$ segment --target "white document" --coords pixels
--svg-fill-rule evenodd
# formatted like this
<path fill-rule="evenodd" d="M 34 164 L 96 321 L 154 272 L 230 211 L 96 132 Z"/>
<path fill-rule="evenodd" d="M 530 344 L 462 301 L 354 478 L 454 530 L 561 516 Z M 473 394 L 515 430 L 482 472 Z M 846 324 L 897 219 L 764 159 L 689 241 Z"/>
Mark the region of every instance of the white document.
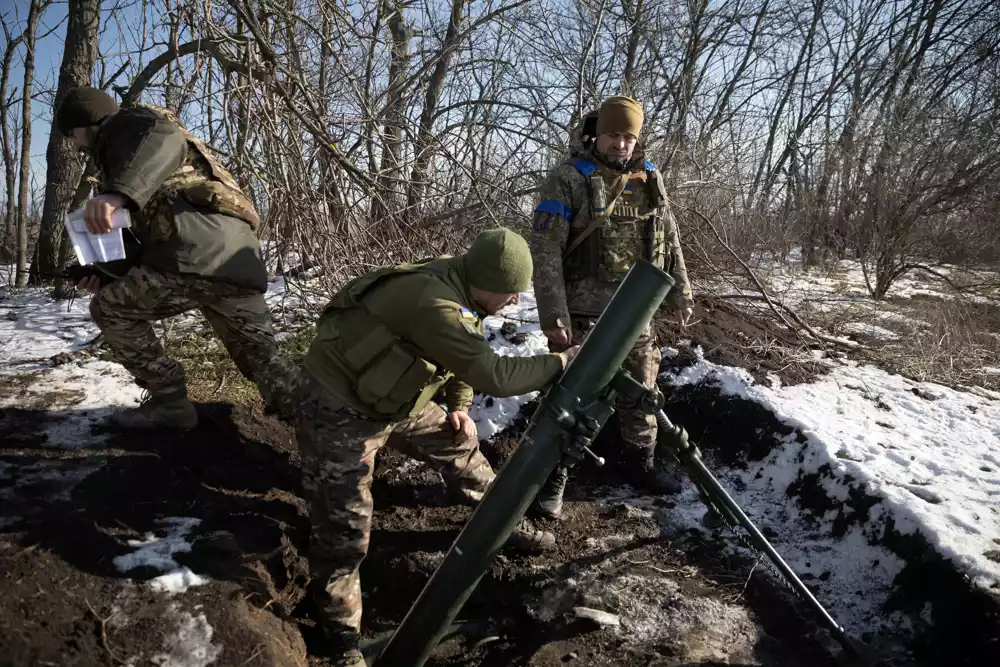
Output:
<path fill-rule="evenodd" d="M 130 226 L 130 217 L 127 209 L 119 208 L 111 215 L 112 230 L 104 234 L 91 234 L 87 229 L 82 208 L 68 214 L 65 221 L 65 226 L 80 265 L 87 265 L 97 262 L 104 262 L 125 259 L 125 253 L 122 229 Z"/>

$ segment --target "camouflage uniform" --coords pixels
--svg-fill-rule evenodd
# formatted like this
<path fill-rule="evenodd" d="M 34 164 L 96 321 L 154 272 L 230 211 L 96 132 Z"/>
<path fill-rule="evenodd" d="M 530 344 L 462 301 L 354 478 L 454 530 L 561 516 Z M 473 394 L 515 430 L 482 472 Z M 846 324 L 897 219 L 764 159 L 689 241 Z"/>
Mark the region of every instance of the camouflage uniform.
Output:
<path fill-rule="evenodd" d="M 482 321 L 470 292 L 465 256 L 386 268 L 353 280 L 335 296 L 317 325 L 317 333 L 304 360 L 306 397 L 300 404 L 296 430 L 302 458 L 303 486 L 311 510 L 310 564 L 314 581 L 325 588 L 319 603 L 326 631 L 348 644 L 357 642 L 362 610 L 358 569 L 367 552 L 372 512 L 371 482 L 375 453 L 385 443 L 440 470 L 450 490 L 471 504 L 479 501 L 494 477 L 493 470 L 478 449 L 478 439 L 463 440 L 447 422 L 447 412 L 431 400 L 441 390 L 450 412 L 469 410 L 474 389 L 497 396 L 517 395 L 539 389 L 559 377 L 563 361 L 554 353 L 521 358 L 497 355 L 485 339 Z"/>
<path fill-rule="evenodd" d="M 643 258 L 668 271 L 677 282 L 664 303 L 675 310 L 694 305 L 677 229 L 663 186 L 662 175 L 645 158 L 639 146 L 624 171 L 608 167 L 593 151 L 585 150 L 556 169 L 545 182 L 533 219 L 531 244 L 535 267 L 535 290 L 542 329 L 553 329 L 560 325 L 571 327 L 574 345 L 580 343 L 590 325 L 601 314 L 635 259 Z M 625 445 L 624 458 L 637 460 L 643 467 L 651 467 L 656 436 L 656 421 L 633 406 L 620 405 L 621 436 Z M 628 356 L 626 368 L 649 385 L 655 383 L 661 354 L 650 328 L 645 330 Z M 607 210 L 597 211 L 592 195 L 598 179 L 603 185 Z M 603 224 L 582 237 L 597 214 L 603 216 Z"/>
<path fill-rule="evenodd" d="M 269 311 L 262 294 L 248 288 L 198 277 L 164 273 L 142 266 L 133 268 L 123 277 L 104 286 L 91 300 L 90 313 L 104 336 L 104 348 L 133 375 L 137 384 L 155 395 L 183 394 L 187 391 L 183 365 L 165 355 L 162 345 L 155 335 L 151 322 L 198 308 L 219 337 L 242 374 L 256 383 L 267 407 L 286 417 L 294 414 L 294 371 L 288 362 L 280 357 L 274 337 Z"/>
<path fill-rule="evenodd" d="M 294 415 L 293 392 L 297 379 L 292 365 L 280 359 L 263 293 L 267 288 L 267 276 L 254 230 L 259 221 L 253 206 L 228 171 L 221 166 L 206 147 L 165 110 L 140 106 L 123 109 L 103 120 L 89 149 L 102 175 L 99 193 L 115 193 L 127 197 L 133 225 L 124 233 L 134 235 L 139 251 L 128 274 L 104 286 L 92 299 L 91 311 L 104 336 L 107 348 L 153 396 L 186 396 L 185 378 L 180 364 L 166 357 L 150 322 L 199 308 L 223 342 L 242 373 L 257 384 L 269 409 L 290 420 Z"/>
<path fill-rule="evenodd" d="M 476 438 L 462 440 L 447 422 L 447 412 L 434 402 L 428 403 L 415 417 L 398 422 L 368 419 L 341 404 L 319 388 L 309 391 L 310 397 L 301 404 L 298 415 L 297 436 L 302 465 L 303 490 L 308 500 L 313 527 L 309 555 L 313 580 L 324 586 L 326 595 L 318 598 L 327 634 L 359 633 L 362 611 L 361 585 L 358 570 L 367 553 L 373 509 L 371 486 L 376 453 L 385 444 L 429 465 L 441 473 L 449 489 L 472 502 L 479 501 L 494 477 L 493 469 L 480 452 Z"/>

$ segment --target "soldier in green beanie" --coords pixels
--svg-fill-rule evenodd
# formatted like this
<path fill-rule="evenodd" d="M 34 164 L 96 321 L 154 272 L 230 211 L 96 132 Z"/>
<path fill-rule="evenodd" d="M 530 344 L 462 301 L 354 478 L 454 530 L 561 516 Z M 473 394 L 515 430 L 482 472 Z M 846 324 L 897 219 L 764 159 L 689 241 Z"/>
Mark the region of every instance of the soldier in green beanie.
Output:
<path fill-rule="evenodd" d="M 359 567 L 367 552 L 372 513 L 371 481 L 376 452 L 384 445 L 391 446 L 439 470 L 455 499 L 471 504 L 478 503 L 494 478 L 494 471 L 478 449 L 477 427 L 469 415 L 474 390 L 494 396 L 515 396 L 537 390 L 555 381 L 578 349 L 526 357 L 498 356 L 484 337 L 483 318 L 519 301 L 520 293 L 529 288 L 532 276 L 532 260 L 526 240 L 511 231 L 498 229 L 481 233 L 464 255 L 387 267 L 352 280 L 334 296 L 318 322 L 316 335 L 303 362 L 305 390 L 296 425 L 305 496 L 309 503 L 312 526 L 309 559 L 317 605 L 326 634 L 335 645 L 343 665 L 364 666 L 358 646 L 362 606 Z M 510 545 L 531 551 L 553 547 L 554 537 L 524 521 L 511 537 Z M 446 410 L 432 400 L 442 391 Z"/>

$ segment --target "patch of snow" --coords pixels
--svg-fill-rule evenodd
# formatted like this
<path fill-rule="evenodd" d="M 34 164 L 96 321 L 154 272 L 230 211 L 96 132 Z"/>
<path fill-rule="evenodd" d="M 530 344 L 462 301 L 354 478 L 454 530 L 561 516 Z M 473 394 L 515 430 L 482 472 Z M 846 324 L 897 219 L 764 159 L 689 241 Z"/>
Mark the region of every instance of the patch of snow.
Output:
<path fill-rule="evenodd" d="M 851 475 L 870 495 L 883 499 L 870 510 L 867 519 L 849 530 L 836 544 L 807 543 L 794 534 L 783 546 L 793 567 L 829 573 L 829 581 L 815 583 L 830 598 L 839 597 L 856 618 L 857 604 L 874 612 L 877 603 L 868 594 L 887 591 L 902 563 L 885 549 L 870 546 L 890 524 L 900 533 L 921 533 L 934 548 L 985 589 L 1000 584 L 1000 565 L 986 556 L 1000 536 L 1000 407 L 995 400 L 931 383 L 918 383 L 871 366 L 846 363 L 814 383 L 771 389 L 755 385 L 747 372 L 702 361 L 669 379 L 676 385 L 710 383 L 726 394 L 756 401 L 805 435 L 808 441 L 803 447 L 793 440 L 744 472 L 726 471 L 726 476 L 747 487 L 735 497 L 783 535 L 801 512 L 786 499 L 785 491 L 794 480 L 828 466 L 832 474 L 820 479 L 827 496 L 847 500 L 846 475 Z M 828 525 L 816 533 L 830 534 Z"/>
<path fill-rule="evenodd" d="M 74 448 L 99 444 L 107 438 L 107 434 L 93 434 L 92 427 L 109 416 L 112 409 L 136 405 L 143 393 L 120 364 L 97 360 L 90 360 L 81 364 L 70 363 L 48 368 L 35 374 L 19 394 L 0 396 L 0 407 L 38 410 L 40 420 L 36 427 L 46 436 L 44 444 L 51 447 Z M 14 374 L 0 370 L 0 379 Z"/>
<path fill-rule="evenodd" d="M 89 297 L 79 298 L 72 301 L 55 301 L 41 289 L 33 288 L 0 300 L 0 363 L 5 366 L 18 365 L 30 368 L 46 366 L 50 356 L 67 351 L 95 337 L 100 332 L 89 314 Z"/>
<path fill-rule="evenodd" d="M 221 645 L 212 643 L 214 630 L 208 622 L 206 615 L 202 613 L 195 616 L 186 611 L 178 611 L 176 605 L 171 605 L 165 619 L 173 623 L 176 629 L 164 638 L 163 651 L 150 657 L 149 662 L 160 667 L 206 667 L 214 662 L 221 656 L 223 649 Z"/>
<path fill-rule="evenodd" d="M 850 322 L 843 325 L 841 329 L 848 334 L 859 335 L 883 341 L 895 341 L 900 338 L 899 334 L 880 326 L 866 322 Z"/>
<path fill-rule="evenodd" d="M 125 573 L 139 567 L 150 567 L 166 573 L 149 581 L 151 587 L 155 590 L 172 594 L 185 592 L 189 586 L 197 586 L 207 583 L 207 579 L 194 573 L 185 566 L 180 566 L 173 558 L 174 554 L 190 552 L 192 546 L 186 539 L 189 532 L 200 523 L 201 519 L 186 517 L 169 517 L 157 521 L 166 527 L 166 535 L 159 537 L 152 533 L 147 533 L 142 540 L 128 540 L 128 546 L 139 547 L 137 551 L 115 557 L 113 562 L 118 570 Z"/>
<path fill-rule="evenodd" d="M 510 306 L 498 315 L 486 317 L 483 321 L 486 337 L 498 354 L 506 356 L 529 356 L 548 353 L 548 344 L 539 324 L 536 301 L 532 290 L 521 293 L 519 303 L 515 306 Z M 489 439 L 509 425 L 518 415 L 522 407 L 536 397 L 538 392 L 531 392 L 524 395 L 498 398 L 476 394 L 469 414 L 477 424 L 478 436 L 480 440 Z M 506 321 L 517 326 L 513 335 L 523 339 L 516 343 L 512 342 L 501 333 L 501 328 Z"/>

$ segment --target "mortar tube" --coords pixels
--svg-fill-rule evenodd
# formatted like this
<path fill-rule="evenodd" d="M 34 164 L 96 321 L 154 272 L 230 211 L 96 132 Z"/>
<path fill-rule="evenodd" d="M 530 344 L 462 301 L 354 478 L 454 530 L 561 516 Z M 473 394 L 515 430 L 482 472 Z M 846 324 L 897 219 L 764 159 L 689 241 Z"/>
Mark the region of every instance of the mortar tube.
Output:
<path fill-rule="evenodd" d="M 504 465 L 457 538 L 375 663 L 376 667 L 422 667 L 475 588 L 498 551 L 502 548 L 547 479 L 563 458 L 563 446 L 568 436 L 566 428 L 557 421 L 563 410 L 569 412 L 602 396 L 637 340 L 674 284 L 670 276 L 650 263 L 641 260 L 630 269 L 585 342 L 557 384 L 562 391 L 550 391 L 542 400 L 515 451 Z"/>

